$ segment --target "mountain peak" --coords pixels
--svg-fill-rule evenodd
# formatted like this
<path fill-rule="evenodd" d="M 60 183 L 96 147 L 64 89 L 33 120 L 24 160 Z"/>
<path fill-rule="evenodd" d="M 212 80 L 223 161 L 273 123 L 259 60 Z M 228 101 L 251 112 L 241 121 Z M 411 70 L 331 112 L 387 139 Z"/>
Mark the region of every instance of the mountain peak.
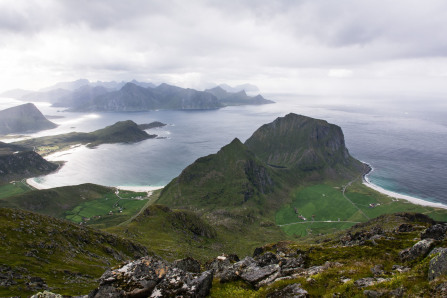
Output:
<path fill-rule="evenodd" d="M 36 106 L 32 103 L 27 103 L 17 106 L 13 107 L 0 111 L 0 134 L 4 134 L 21 132 L 32 131 L 37 131 L 54 128 L 58 125 L 46 119 Z"/>

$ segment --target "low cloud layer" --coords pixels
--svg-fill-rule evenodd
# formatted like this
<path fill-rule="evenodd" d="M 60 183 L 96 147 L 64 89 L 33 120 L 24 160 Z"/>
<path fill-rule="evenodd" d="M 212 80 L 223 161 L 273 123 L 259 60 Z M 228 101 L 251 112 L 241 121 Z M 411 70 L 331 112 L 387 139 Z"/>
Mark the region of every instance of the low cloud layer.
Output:
<path fill-rule="evenodd" d="M 163 81 L 188 87 L 203 88 L 212 83 L 253 83 L 268 92 L 354 93 L 361 90 L 365 92 L 379 89 L 440 92 L 447 92 L 447 36 L 443 31 L 447 24 L 447 2 L 441 0 L 357 1 L 353 0 L 249 1 L 116 1 L 75 0 L 59 1 L 16 0 L 0 2 L 0 54 L 1 82 L 0 91 L 17 87 L 38 88 L 55 82 L 84 78 L 92 80 L 140 80 L 158 82 Z"/>

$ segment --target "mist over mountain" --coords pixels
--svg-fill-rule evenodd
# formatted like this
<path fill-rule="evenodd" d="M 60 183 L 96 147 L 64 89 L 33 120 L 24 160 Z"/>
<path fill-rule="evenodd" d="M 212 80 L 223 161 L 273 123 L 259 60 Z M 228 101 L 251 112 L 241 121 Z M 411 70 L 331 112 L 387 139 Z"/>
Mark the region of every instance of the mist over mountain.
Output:
<path fill-rule="evenodd" d="M 26 132 L 35 132 L 37 131 L 55 128 L 57 125 L 50 121 L 46 119 L 44 115 L 39 111 L 35 105 L 31 103 L 27 103 L 22 105 L 10 108 L 0 111 L 0 134 L 4 134 Z"/>

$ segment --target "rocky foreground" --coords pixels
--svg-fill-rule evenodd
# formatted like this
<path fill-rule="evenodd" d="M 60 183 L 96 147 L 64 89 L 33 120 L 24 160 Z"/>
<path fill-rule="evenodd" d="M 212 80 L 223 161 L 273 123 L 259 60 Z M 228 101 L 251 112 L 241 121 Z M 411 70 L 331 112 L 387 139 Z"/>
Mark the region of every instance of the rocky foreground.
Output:
<path fill-rule="evenodd" d="M 446 240 L 447 224 L 435 222 L 422 214 L 401 213 L 393 215 L 383 216 L 366 223 L 355 226 L 346 232 L 326 238 L 318 238 L 314 244 L 283 242 L 269 245 L 255 249 L 253 256 L 240 259 L 235 255 L 221 255 L 203 265 L 191 258 L 168 262 L 156 256 L 146 256 L 106 271 L 99 280 L 99 286 L 89 294 L 83 297 L 187 297 L 241 297 L 245 296 L 262 297 L 310 297 L 326 295 L 336 297 L 364 296 L 369 297 L 418 297 L 422 296 L 439 297 L 447 297 L 447 249 Z M 59 297 L 55 294 L 47 292 L 38 294 L 32 297 Z"/>

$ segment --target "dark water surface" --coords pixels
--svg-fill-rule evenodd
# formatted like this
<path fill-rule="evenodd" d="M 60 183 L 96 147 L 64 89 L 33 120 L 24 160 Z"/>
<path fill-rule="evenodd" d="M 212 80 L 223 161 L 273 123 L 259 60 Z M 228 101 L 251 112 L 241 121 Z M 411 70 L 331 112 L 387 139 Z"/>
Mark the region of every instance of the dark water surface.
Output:
<path fill-rule="evenodd" d="M 347 146 L 353 156 L 372 165 L 374 170 L 369 176 L 370 181 L 388 190 L 436 202 L 447 203 L 447 108 L 442 101 L 430 102 L 392 100 L 392 104 L 385 99 L 377 100 L 351 99 L 349 104 L 334 104 L 332 99 L 301 96 L 270 95 L 277 103 L 272 105 L 232 107 L 208 111 L 156 111 L 136 113 L 90 113 L 86 114 L 62 112 L 43 104 L 38 105 L 44 114 L 64 116 L 64 118 L 50 119 L 60 126 L 55 129 L 32 135 L 37 136 L 64 133 L 72 131 L 92 131 L 112 124 L 117 121 L 130 119 L 138 123 L 147 123 L 160 120 L 169 126 L 149 131 L 167 139 L 152 139 L 130 145 L 124 144 L 102 145 L 95 149 L 80 148 L 71 152 L 66 152 L 56 159 L 66 159 L 66 163 L 57 173 L 35 179 L 46 187 L 78 184 L 88 182 L 113 186 L 164 186 L 188 165 L 199 157 L 214 153 L 237 137 L 243 142 L 260 126 L 288 113 L 292 112 L 322 119 L 338 125 L 343 129 Z"/>

